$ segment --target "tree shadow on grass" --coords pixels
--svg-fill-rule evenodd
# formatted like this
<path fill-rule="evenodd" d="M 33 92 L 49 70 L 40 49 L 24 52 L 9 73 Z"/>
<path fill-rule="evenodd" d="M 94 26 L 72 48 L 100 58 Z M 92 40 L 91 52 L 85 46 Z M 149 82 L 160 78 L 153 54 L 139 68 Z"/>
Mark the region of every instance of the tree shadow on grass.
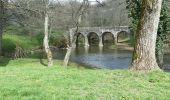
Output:
<path fill-rule="evenodd" d="M 28 53 L 25 57 L 26 58 L 35 59 L 39 59 L 40 64 L 44 65 L 42 66 L 47 66 L 47 63 L 43 60 L 46 59 L 44 51 L 40 49 L 37 49 L 37 51 L 32 51 Z"/>
<path fill-rule="evenodd" d="M 40 63 L 44 66 L 48 67 L 47 66 L 49 65 L 42 60 L 47 57 L 45 57 L 45 52 L 43 51 L 41 51 L 41 54 L 39 56 Z"/>
<path fill-rule="evenodd" d="M 44 62 L 42 58 L 40 58 L 40 62 L 42 65 L 47 67 L 48 65 Z"/>
<path fill-rule="evenodd" d="M 6 67 L 7 64 L 8 66 L 8 64 L 11 59 L 10 58 L 6 58 L 0 57 L 0 67 Z"/>
<path fill-rule="evenodd" d="M 71 67 L 78 68 L 78 69 L 91 69 L 91 70 L 96 70 L 96 69 L 103 69 L 98 67 L 92 66 L 91 65 L 87 65 L 82 63 L 73 63 L 73 62 L 70 62 L 69 65 L 67 66 L 69 68 L 70 67 L 71 68 Z M 72 66 L 70 67 L 70 66 Z"/>

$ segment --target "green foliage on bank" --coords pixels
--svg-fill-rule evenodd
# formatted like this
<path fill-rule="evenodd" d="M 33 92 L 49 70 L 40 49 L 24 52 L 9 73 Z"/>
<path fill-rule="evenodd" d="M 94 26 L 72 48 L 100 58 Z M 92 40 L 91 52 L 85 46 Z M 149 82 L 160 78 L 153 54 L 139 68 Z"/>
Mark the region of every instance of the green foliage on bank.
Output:
<path fill-rule="evenodd" d="M 49 42 L 51 45 L 55 44 L 56 40 L 57 40 L 63 36 L 64 31 L 58 30 L 54 31 L 52 31 L 49 35 Z M 39 44 L 42 44 L 43 42 L 44 35 L 42 31 L 41 33 L 39 33 L 35 36 Z"/>
<path fill-rule="evenodd" d="M 162 72 L 133 72 L 126 70 L 118 70 L 96 69 L 90 69 L 75 67 L 79 65 L 72 65 L 67 68 L 61 66 L 61 61 L 55 61 L 53 68 L 48 68 L 40 64 L 39 59 L 19 59 L 17 60 L 10 60 L 4 65 L 0 65 L 0 100 L 41 100 L 97 100 L 101 99 L 108 100 L 110 99 L 115 100 L 169 100 L 170 96 L 170 73 Z"/>

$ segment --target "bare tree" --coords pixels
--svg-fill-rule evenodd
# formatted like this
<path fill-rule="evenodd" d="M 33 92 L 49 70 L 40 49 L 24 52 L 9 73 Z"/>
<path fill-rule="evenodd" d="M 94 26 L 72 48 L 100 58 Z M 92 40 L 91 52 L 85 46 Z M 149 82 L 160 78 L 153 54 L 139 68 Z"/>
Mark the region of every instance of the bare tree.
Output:
<path fill-rule="evenodd" d="M 49 18 L 51 11 L 50 6 L 52 6 L 53 0 L 25 0 L 19 1 L 21 0 L 15 0 L 13 1 L 11 0 L 12 4 L 21 11 L 20 13 L 26 18 L 28 19 L 24 19 L 23 24 L 26 24 L 27 26 L 31 26 L 31 28 L 35 28 L 33 27 L 32 26 L 40 24 L 37 28 L 41 28 L 42 31 L 43 29 L 43 21 L 44 23 L 44 35 L 43 44 L 45 52 L 47 56 L 48 62 L 48 67 L 51 67 L 53 64 L 52 53 L 50 49 L 49 42 Z M 29 17 L 27 16 L 31 15 L 33 16 Z M 37 19 L 35 20 L 32 19 Z M 29 23 L 27 22 L 30 21 Z M 38 23 L 35 23 L 36 22 Z"/>
<path fill-rule="evenodd" d="M 44 42 L 43 43 L 45 51 L 47 55 L 48 63 L 48 67 L 49 67 L 53 66 L 53 62 L 52 53 L 49 46 L 49 37 L 48 39 L 49 35 L 49 29 L 48 31 L 49 25 L 49 17 L 48 13 L 50 13 L 48 11 L 50 2 L 48 1 L 50 0 L 45 0 L 45 6 L 44 19 L 45 17 L 44 24 Z"/>
<path fill-rule="evenodd" d="M 79 7 L 76 11 L 72 8 L 72 17 L 73 23 L 76 28 L 74 32 L 75 33 L 77 33 L 79 29 L 79 26 L 82 20 L 82 17 L 84 13 L 87 9 L 89 5 L 89 4 L 88 0 L 83 0 L 83 1 Z M 72 41 L 70 38 L 69 42 L 66 55 L 65 56 L 64 60 L 63 65 L 66 66 L 68 65 L 71 54 L 72 51 L 75 46 L 74 44 L 76 41 L 76 37 L 73 37 Z M 73 6 L 71 3 L 72 7 L 73 7 Z"/>

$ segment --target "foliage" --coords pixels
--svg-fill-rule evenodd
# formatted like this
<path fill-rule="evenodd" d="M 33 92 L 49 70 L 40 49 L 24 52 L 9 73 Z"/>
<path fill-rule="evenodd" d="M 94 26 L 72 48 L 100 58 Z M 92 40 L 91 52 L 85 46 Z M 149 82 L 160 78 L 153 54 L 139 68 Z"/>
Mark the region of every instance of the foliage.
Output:
<path fill-rule="evenodd" d="M 168 36 L 170 33 L 170 18 L 168 14 L 168 4 L 167 0 L 163 0 L 162 10 L 161 14 L 160 19 L 159 27 L 157 35 L 158 35 L 157 38 L 156 49 L 156 53 L 157 59 L 159 66 L 161 66 L 162 68 L 163 64 L 162 66 L 163 62 L 164 49 L 164 45 L 168 38 Z"/>
<path fill-rule="evenodd" d="M 127 5 L 126 8 L 127 10 L 128 8 L 128 15 L 131 21 L 131 23 L 129 27 L 130 28 L 130 32 L 132 33 L 130 41 L 131 45 L 135 45 L 135 38 L 136 36 L 135 35 L 136 31 L 140 16 L 140 14 L 141 8 L 140 10 L 141 6 L 140 8 L 141 5 L 140 0 L 126 0 Z"/>
<path fill-rule="evenodd" d="M 16 46 L 14 42 L 9 39 L 5 39 L 1 40 L 3 41 L 2 47 L 2 51 L 5 52 L 13 52 L 15 50 Z"/>
<path fill-rule="evenodd" d="M 44 34 L 42 33 L 40 33 L 35 36 L 39 44 L 43 44 L 43 42 Z"/>
<path fill-rule="evenodd" d="M 59 30 L 55 30 L 57 31 L 52 31 L 49 35 L 49 42 L 51 45 L 55 44 L 56 40 L 62 37 L 63 36 L 63 32 Z M 44 43 L 43 42 L 44 34 L 41 32 L 35 36 L 37 40 L 40 45 Z"/>
<path fill-rule="evenodd" d="M 129 18 L 131 18 L 130 30 L 135 36 L 135 34 L 139 20 L 140 16 L 141 8 L 141 4 L 140 0 L 126 0 L 127 5 L 126 8 L 127 10 L 128 8 L 128 14 Z"/>
<path fill-rule="evenodd" d="M 118 70 L 96 69 L 74 68 L 79 65 L 72 64 L 68 69 L 61 67 L 62 61 L 55 61 L 55 66 L 49 69 L 45 67 L 39 63 L 39 59 L 20 59 L 16 60 L 12 60 L 5 66 L 0 66 L 0 100 L 18 100 L 22 99 L 41 100 L 39 99 L 46 100 L 69 100 L 67 99 L 76 100 L 96 100 L 103 99 L 108 100 L 106 99 L 121 100 L 147 100 L 145 99 L 168 100 L 170 97 L 170 73 L 162 72 L 148 72 L 150 73 L 142 72 L 133 72 L 126 70 Z"/>
<path fill-rule="evenodd" d="M 67 48 L 67 43 L 68 43 L 66 38 L 64 37 L 58 37 L 60 38 L 55 38 L 55 39 L 53 43 L 53 45 L 59 48 Z"/>
<path fill-rule="evenodd" d="M 163 60 L 163 47 L 165 46 L 163 46 L 165 42 L 166 41 L 168 36 L 170 32 L 170 19 L 168 13 L 168 8 L 167 3 L 168 5 L 168 0 L 163 0 L 162 8 L 161 13 L 160 21 L 157 35 L 156 52 L 157 60 L 160 66 L 161 66 L 160 61 Z M 137 27 L 139 21 L 140 15 L 141 0 L 126 0 L 128 12 L 130 14 L 128 14 L 131 19 L 131 24 L 130 28 L 131 32 L 135 34 Z"/>

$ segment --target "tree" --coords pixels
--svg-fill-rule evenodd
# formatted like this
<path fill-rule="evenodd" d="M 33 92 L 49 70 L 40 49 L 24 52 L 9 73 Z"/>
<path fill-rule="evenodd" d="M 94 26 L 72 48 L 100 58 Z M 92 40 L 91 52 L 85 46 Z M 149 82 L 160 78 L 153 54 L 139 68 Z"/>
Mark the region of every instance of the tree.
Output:
<path fill-rule="evenodd" d="M 137 28 L 136 37 L 136 42 L 133 54 L 132 64 L 130 68 L 130 69 L 135 70 L 152 70 L 159 69 L 159 67 L 156 61 L 155 53 L 156 41 L 158 27 L 161 10 L 162 0 L 142 0 L 141 3 L 142 3 L 141 7 L 141 11 L 139 23 Z"/>
<path fill-rule="evenodd" d="M 48 67 L 49 67 L 53 66 L 53 62 L 52 53 L 49 46 L 49 41 L 48 36 L 49 38 L 49 32 L 48 27 L 49 29 L 48 25 L 49 27 L 49 17 L 48 13 L 50 13 L 48 11 L 50 2 L 48 1 L 50 0 L 46 0 L 45 2 L 45 6 L 44 19 L 44 42 L 43 43 L 45 51 L 47 55 L 48 63 Z"/>
<path fill-rule="evenodd" d="M 0 57 L 2 54 L 2 41 L 3 31 L 5 26 L 6 20 L 6 8 L 8 1 L 9 0 L 0 0 Z"/>
<path fill-rule="evenodd" d="M 157 34 L 156 51 L 156 57 L 158 65 L 161 67 L 163 66 L 163 61 L 164 49 L 164 45 L 170 32 L 170 26 L 169 28 L 170 24 L 169 26 L 170 22 L 170 19 L 168 13 L 168 0 L 163 0 L 161 12 L 161 14 L 159 26 Z M 128 13 L 132 23 L 131 22 L 130 29 L 133 34 L 134 34 L 134 38 L 135 38 L 135 34 L 137 29 L 137 24 L 138 24 L 141 12 L 141 8 L 140 10 L 141 4 L 141 0 L 126 0 L 127 6 L 127 10 L 128 8 L 129 13 Z"/>
<path fill-rule="evenodd" d="M 83 0 L 83 1 L 79 7 L 77 8 L 79 9 L 74 10 L 76 9 L 73 9 L 74 6 L 73 5 L 71 1 L 70 4 L 71 6 L 72 4 L 71 8 L 72 7 L 72 14 L 73 26 L 77 27 L 76 28 L 74 32 L 75 33 L 77 33 L 79 29 L 80 23 L 81 25 L 81 20 L 82 16 L 87 9 L 89 5 L 89 4 L 88 0 Z M 74 43 L 76 42 L 76 38 L 74 35 L 73 39 L 70 39 L 68 45 L 67 51 L 64 59 L 63 65 L 66 66 L 68 65 L 72 50 L 75 46 Z"/>
<path fill-rule="evenodd" d="M 21 14 L 24 18 L 22 22 L 22 24 L 25 24 L 26 26 L 35 26 L 31 23 L 34 23 L 35 25 L 39 25 L 35 28 L 42 28 L 40 29 L 44 31 L 44 34 L 43 45 L 46 55 L 47 55 L 48 63 L 48 67 L 51 67 L 53 64 L 52 53 L 50 49 L 49 42 L 49 17 L 51 12 L 52 14 L 52 9 L 50 9 L 51 6 L 51 8 L 55 7 L 51 4 L 55 1 L 51 0 L 20 0 L 22 1 L 18 0 L 14 0 L 14 1 L 11 0 L 11 2 L 16 8 L 18 8 L 19 11 L 18 12 L 20 11 Z M 38 23 L 41 25 L 36 24 Z M 32 21 L 29 20 L 33 20 L 34 21 Z M 34 18 L 35 20 L 32 19 Z M 29 22 L 27 21 L 31 21 L 30 22 Z M 36 20 L 37 22 L 35 22 Z M 39 22 L 40 20 L 40 24 Z M 43 26 L 44 24 L 44 28 Z M 34 27 L 30 27 L 32 28 Z M 30 25 L 31 24 L 33 25 Z"/>

